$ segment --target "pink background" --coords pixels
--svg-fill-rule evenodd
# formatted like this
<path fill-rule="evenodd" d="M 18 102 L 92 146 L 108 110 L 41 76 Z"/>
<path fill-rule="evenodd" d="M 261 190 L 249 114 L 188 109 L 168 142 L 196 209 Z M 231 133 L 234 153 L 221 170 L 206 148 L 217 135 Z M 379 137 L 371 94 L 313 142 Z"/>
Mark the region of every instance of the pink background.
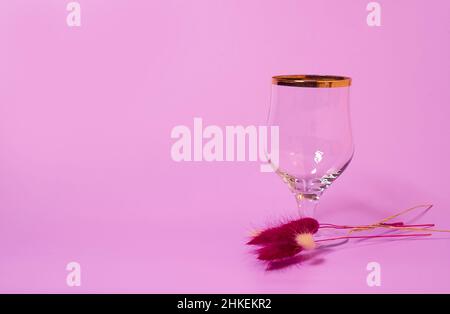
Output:
<path fill-rule="evenodd" d="M 333 223 L 372 223 L 395 211 L 429 201 L 436 205 L 420 222 L 436 222 L 440 228 L 450 228 L 449 158 L 449 93 L 448 80 L 450 65 L 449 23 L 450 1 L 382 1 L 382 27 L 369 27 L 366 22 L 368 0 L 336 1 L 186 0 L 80 0 L 82 12 L 80 29 L 66 26 L 66 0 L 17 0 L 0 2 L 0 292 L 281 292 L 450 292 L 450 241 L 446 235 L 426 240 L 364 242 L 349 244 L 287 268 L 266 272 L 244 244 L 250 229 L 294 213 L 295 203 L 290 193 L 276 175 L 259 171 L 259 162 L 176 163 L 170 159 L 171 129 L 180 124 L 192 127 L 193 117 L 202 117 L 205 125 L 264 125 L 269 103 L 272 74 L 307 73 L 351 75 L 352 79 L 352 117 L 356 151 L 353 162 L 339 180 L 324 195 L 318 209 L 318 218 Z M 82 287 L 66 286 L 66 263 L 78 261 L 82 269 Z M 381 264 L 382 287 L 367 287 L 367 264 L 373 260 Z"/>

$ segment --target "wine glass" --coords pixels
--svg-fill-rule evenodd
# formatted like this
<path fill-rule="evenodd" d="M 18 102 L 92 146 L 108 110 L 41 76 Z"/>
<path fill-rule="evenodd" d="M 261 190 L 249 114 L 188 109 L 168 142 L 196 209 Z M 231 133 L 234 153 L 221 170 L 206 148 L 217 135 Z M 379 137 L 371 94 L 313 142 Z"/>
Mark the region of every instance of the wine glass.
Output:
<path fill-rule="evenodd" d="M 279 127 L 279 156 L 277 164 L 268 158 L 276 172 L 283 180 L 294 194 L 299 212 L 301 217 L 313 217 L 315 208 L 322 194 L 342 173 L 351 161 L 354 152 L 349 111 L 349 90 L 351 83 L 351 78 L 340 76 L 318 75 L 282 75 L 272 77 L 272 93 L 268 124 Z"/>

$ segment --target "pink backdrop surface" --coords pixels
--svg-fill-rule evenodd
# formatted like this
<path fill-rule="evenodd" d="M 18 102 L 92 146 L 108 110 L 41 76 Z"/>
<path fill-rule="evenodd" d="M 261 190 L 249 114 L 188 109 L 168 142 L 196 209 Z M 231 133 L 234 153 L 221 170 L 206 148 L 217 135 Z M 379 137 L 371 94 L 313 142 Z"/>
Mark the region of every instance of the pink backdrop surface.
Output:
<path fill-rule="evenodd" d="M 371 223 L 401 209 L 423 203 L 436 205 L 420 221 L 437 223 L 439 227 L 450 228 L 449 162 L 450 158 L 449 129 L 450 1 L 382 1 L 382 26 L 370 28 L 366 22 L 368 1 L 167 0 L 163 1 L 81 0 L 81 28 L 66 26 L 66 0 L 17 0 L 0 2 L 0 292 L 159 292 L 178 293 L 249 292 L 294 293 L 317 292 L 450 292 L 450 238 L 444 235 L 425 240 L 354 242 L 277 271 L 266 271 L 244 244 L 251 229 L 295 212 L 295 203 L 289 191 L 275 174 L 259 172 L 259 162 L 174 162 L 170 155 L 172 127 L 180 125 L 192 126 L 194 117 L 202 117 L 205 125 L 264 125 L 270 101 L 271 75 L 308 73 L 349 75 L 353 78 L 351 108 L 356 153 L 350 166 L 323 197 L 316 214 L 320 220 L 337 223 Z M 81 263 L 81 287 L 68 287 L 66 264 L 72 261 Z M 368 287 L 366 264 L 372 261 L 381 263 L 381 287 Z"/>

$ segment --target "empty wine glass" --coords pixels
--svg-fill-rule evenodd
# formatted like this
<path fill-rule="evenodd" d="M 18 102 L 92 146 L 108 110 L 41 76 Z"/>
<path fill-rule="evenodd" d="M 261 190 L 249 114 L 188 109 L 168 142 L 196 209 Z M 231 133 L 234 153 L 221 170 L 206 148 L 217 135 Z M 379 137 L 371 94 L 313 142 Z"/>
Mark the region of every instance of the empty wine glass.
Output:
<path fill-rule="evenodd" d="M 354 151 L 352 138 L 349 108 L 349 90 L 351 83 L 351 79 L 343 76 L 301 75 L 283 75 L 273 77 L 272 84 L 272 95 L 268 123 L 279 127 L 279 155 L 278 164 L 272 164 L 276 171 L 288 186 L 295 196 L 300 216 L 313 216 L 315 208 L 323 192 L 334 182 L 350 163 Z"/>

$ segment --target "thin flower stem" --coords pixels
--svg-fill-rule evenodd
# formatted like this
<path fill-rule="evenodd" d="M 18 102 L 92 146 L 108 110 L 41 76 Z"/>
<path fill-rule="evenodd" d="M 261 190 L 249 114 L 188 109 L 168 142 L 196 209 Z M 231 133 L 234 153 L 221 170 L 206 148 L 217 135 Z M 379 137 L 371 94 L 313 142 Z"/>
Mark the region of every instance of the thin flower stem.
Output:
<path fill-rule="evenodd" d="M 403 234 L 401 235 L 384 235 L 364 236 L 344 236 L 331 238 L 323 239 L 316 240 L 315 242 L 321 242 L 334 240 L 349 239 L 361 239 L 380 238 L 386 238 L 403 237 L 407 237 L 426 236 L 431 236 L 432 234 Z"/>
<path fill-rule="evenodd" d="M 320 228 L 324 228 L 343 229 L 373 229 L 378 227 L 389 228 L 399 228 L 399 229 L 403 228 L 422 227 L 426 228 L 427 227 L 433 227 L 436 225 L 434 224 L 415 224 L 407 225 L 405 224 L 401 225 L 387 224 L 375 225 L 355 226 L 336 225 L 332 224 L 322 224 L 321 223 Z"/>

